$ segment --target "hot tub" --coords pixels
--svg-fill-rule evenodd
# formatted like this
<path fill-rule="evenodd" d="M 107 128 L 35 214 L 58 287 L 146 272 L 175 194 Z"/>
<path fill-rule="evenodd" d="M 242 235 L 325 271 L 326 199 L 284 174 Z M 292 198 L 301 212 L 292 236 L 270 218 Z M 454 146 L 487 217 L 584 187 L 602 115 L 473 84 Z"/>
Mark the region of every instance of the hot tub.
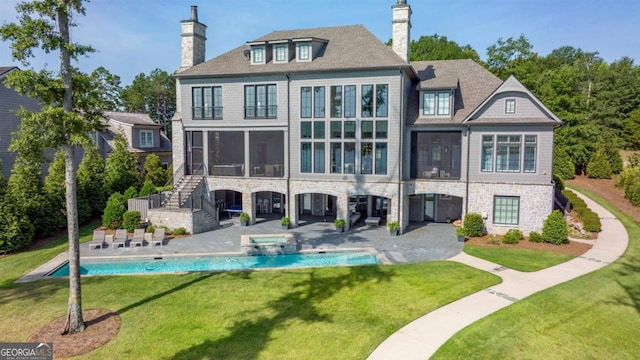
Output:
<path fill-rule="evenodd" d="M 269 255 L 292 254 L 297 252 L 297 244 L 292 234 L 263 234 L 261 235 L 241 235 L 241 253 L 248 255 Z"/>

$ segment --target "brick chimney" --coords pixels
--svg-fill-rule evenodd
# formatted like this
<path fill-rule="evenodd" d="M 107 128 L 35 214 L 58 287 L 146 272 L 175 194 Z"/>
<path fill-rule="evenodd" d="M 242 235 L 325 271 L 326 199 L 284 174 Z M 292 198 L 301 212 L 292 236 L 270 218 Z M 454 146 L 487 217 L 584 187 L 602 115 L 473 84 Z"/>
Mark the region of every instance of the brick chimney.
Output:
<path fill-rule="evenodd" d="M 197 7 L 192 5 L 190 19 L 181 21 L 182 32 L 181 33 L 182 38 L 181 45 L 181 66 L 178 72 L 183 71 L 197 64 L 204 62 L 205 58 L 206 25 L 198 22 Z"/>
<path fill-rule="evenodd" d="M 392 6 L 392 22 L 393 28 L 392 41 L 393 43 L 392 48 L 401 58 L 407 62 L 409 62 L 410 43 L 410 31 L 411 25 L 410 21 L 412 10 L 405 0 L 397 0 L 396 4 Z"/>

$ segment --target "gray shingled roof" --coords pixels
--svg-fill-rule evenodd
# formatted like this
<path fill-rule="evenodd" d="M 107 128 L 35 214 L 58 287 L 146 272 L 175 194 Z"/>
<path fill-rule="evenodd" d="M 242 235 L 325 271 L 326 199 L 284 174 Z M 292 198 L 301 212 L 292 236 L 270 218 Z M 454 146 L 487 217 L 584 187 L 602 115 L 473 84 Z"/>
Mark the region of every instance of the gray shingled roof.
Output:
<path fill-rule="evenodd" d="M 2 76 L 6 73 L 13 69 L 17 69 L 17 67 L 13 66 L 0 66 L 0 76 Z"/>
<path fill-rule="evenodd" d="M 148 114 L 141 113 L 115 112 L 107 111 L 103 113 L 105 117 L 119 122 L 131 125 L 153 125 L 160 126 L 151 119 Z"/>
<path fill-rule="evenodd" d="M 455 79 L 457 79 L 457 88 L 454 101 L 455 114 L 453 118 L 421 118 L 420 108 L 419 89 L 414 89 L 410 95 L 407 120 L 407 124 L 459 124 L 469 115 L 502 84 L 501 80 L 472 60 L 465 59 L 463 60 L 419 61 L 410 63 L 420 80 L 417 88 L 442 89 L 455 87 Z"/>
<path fill-rule="evenodd" d="M 250 49 L 249 45 L 244 45 L 212 59 L 176 74 L 177 77 L 197 77 L 206 76 L 255 74 L 295 72 L 339 70 L 409 66 L 393 50 L 378 39 L 362 25 L 329 27 L 294 30 L 276 31 L 254 40 L 254 42 L 275 40 L 309 38 L 318 38 L 328 40 L 326 47 L 319 57 L 310 62 L 296 62 L 295 59 L 287 63 L 281 64 L 276 64 L 272 61 L 262 65 L 251 65 L 244 55 L 244 51 Z"/>

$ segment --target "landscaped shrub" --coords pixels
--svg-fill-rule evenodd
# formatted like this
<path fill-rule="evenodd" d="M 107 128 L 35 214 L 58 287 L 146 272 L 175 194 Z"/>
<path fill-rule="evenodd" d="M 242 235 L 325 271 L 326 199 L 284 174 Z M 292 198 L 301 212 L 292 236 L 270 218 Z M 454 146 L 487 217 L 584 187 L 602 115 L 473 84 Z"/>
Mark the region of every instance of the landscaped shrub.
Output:
<path fill-rule="evenodd" d="M 523 236 L 522 232 L 518 229 L 509 229 L 505 235 L 504 234 L 502 242 L 506 244 L 516 244 L 525 237 Z"/>
<path fill-rule="evenodd" d="M 553 180 L 556 188 L 559 190 L 564 190 L 564 181 L 558 175 L 554 174 L 553 176 Z"/>
<path fill-rule="evenodd" d="M 587 171 L 587 175 L 589 178 L 604 179 L 610 179 L 612 172 L 611 167 L 607 153 L 605 148 L 601 144 L 592 155 L 586 169 Z"/>
<path fill-rule="evenodd" d="M 533 231 L 529 233 L 529 241 L 532 242 L 539 243 L 543 241 L 542 236 L 540 233 Z"/>
<path fill-rule="evenodd" d="M 589 212 L 585 212 L 582 216 L 581 214 L 581 219 L 583 223 L 583 228 L 585 231 L 592 232 L 600 232 L 601 230 L 601 222 L 599 217 L 597 214 L 590 210 L 587 211 Z"/>
<path fill-rule="evenodd" d="M 588 208 L 585 202 L 573 192 L 569 190 L 565 190 L 562 192 L 567 198 L 571 204 L 571 208 L 576 212 L 579 218 L 583 223 L 583 230 L 591 232 L 597 232 L 601 231 L 601 223 L 598 215 Z"/>
<path fill-rule="evenodd" d="M 562 213 L 558 210 L 554 210 L 547 218 L 544 223 L 542 233 L 542 237 L 544 242 L 550 243 L 558 245 L 568 243 L 568 230 L 566 222 L 564 217 Z"/>
<path fill-rule="evenodd" d="M 564 148 L 557 146 L 554 150 L 553 164 L 554 174 L 555 175 L 564 180 L 571 179 L 575 178 L 575 166 L 572 159 L 568 153 L 566 148 Z"/>
<path fill-rule="evenodd" d="M 143 197 L 157 193 L 157 190 L 154 184 L 148 179 L 144 182 L 144 183 L 138 195 L 139 197 Z"/>
<path fill-rule="evenodd" d="M 607 146 L 606 149 L 607 154 L 609 161 L 611 170 L 613 174 L 619 174 L 623 169 L 623 162 L 619 149 L 616 148 L 612 146 Z"/>
<path fill-rule="evenodd" d="M 182 227 L 178 227 L 173 230 L 173 233 L 176 235 L 186 235 L 187 233 L 186 228 Z"/>
<path fill-rule="evenodd" d="M 123 214 L 123 218 L 122 227 L 125 229 L 129 232 L 133 232 L 139 226 L 141 218 L 141 213 L 138 211 L 128 211 Z"/>
<path fill-rule="evenodd" d="M 123 220 L 123 216 L 126 211 L 125 201 L 122 194 L 116 192 L 109 197 L 107 204 L 103 213 L 102 220 L 102 225 L 110 229 L 115 229 L 120 227 Z"/>
<path fill-rule="evenodd" d="M 0 201 L 0 229 L 3 229 L 0 232 L 0 254 L 8 253 L 22 249 L 31 243 L 34 233 L 34 227 L 27 215 L 23 213 L 16 207 Z"/>
<path fill-rule="evenodd" d="M 476 213 L 467 213 L 464 219 L 463 226 L 465 235 L 469 237 L 478 237 L 483 235 L 484 220 L 480 214 Z"/>
<path fill-rule="evenodd" d="M 636 178 L 632 180 L 631 180 L 627 186 L 625 188 L 625 198 L 626 198 L 635 206 L 640 206 L 640 178 Z"/>
<path fill-rule="evenodd" d="M 127 200 L 134 198 L 138 196 L 138 192 L 136 188 L 133 186 L 131 186 L 124 192 L 123 197 L 125 201 L 125 207 L 127 203 Z"/>
<path fill-rule="evenodd" d="M 500 245 L 500 242 L 498 238 L 495 234 L 491 234 L 488 238 L 487 243 L 493 245 Z"/>

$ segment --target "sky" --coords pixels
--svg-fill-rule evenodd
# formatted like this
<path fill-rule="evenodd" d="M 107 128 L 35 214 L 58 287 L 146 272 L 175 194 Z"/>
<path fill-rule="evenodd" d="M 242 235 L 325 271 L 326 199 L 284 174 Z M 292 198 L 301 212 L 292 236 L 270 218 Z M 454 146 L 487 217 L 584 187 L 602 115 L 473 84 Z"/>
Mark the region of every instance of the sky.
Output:
<path fill-rule="evenodd" d="M 129 86 L 137 74 L 147 74 L 157 68 L 172 73 L 180 67 L 180 21 L 190 18 L 190 5 L 198 5 L 198 20 L 207 26 L 206 59 L 210 59 L 273 31 L 293 29 L 362 24 L 384 43 L 391 38 L 391 7 L 397 0 L 93 0 L 85 4 L 86 16 L 76 16 L 77 27 L 72 28 L 72 41 L 94 47 L 96 52 L 80 59 L 76 65 L 83 71 L 90 72 L 101 66 L 121 77 L 121 86 Z M 516 38 L 524 34 L 533 46 L 533 51 L 543 56 L 562 46 L 569 45 L 588 51 L 597 51 L 605 61 L 611 62 L 627 56 L 640 63 L 640 0 L 407 0 L 412 9 L 411 39 L 438 34 L 463 45 L 469 45 L 477 51 L 482 59 L 486 59 L 486 49 L 499 39 Z M 23 69 L 31 68 L 38 70 L 45 68 L 57 71 L 58 61 L 56 56 L 39 53 L 25 66 L 11 58 L 10 43 L 0 41 L 0 66 L 17 66 Z M 18 0 L 0 0 L 0 24 L 17 21 L 15 6 Z"/>

